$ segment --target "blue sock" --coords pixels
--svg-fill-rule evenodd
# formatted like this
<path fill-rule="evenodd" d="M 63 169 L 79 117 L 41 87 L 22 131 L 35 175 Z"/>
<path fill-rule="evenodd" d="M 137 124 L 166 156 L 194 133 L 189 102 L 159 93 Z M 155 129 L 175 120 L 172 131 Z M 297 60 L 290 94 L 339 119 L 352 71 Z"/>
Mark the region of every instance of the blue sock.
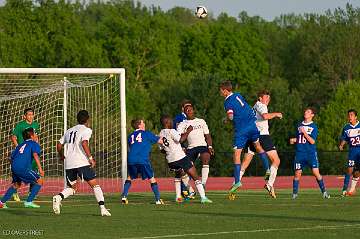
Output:
<path fill-rule="evenodd" d="M 262 161 L 263 169 L 264 167 L 265 171 L 269 170 L 270 168 L 268 157 L 266 153 L 267 152 L 262 152 L 264 153 L 259 153 L 259 156 Z"/>
<path fill-rule="evenodd" d="M 344 182 L 342 191 L 347 191 L 350 180 L 351 174 L 348 174 L 346 173 L 344 178 Z"/>
<path fill-rule="evenodd" d="M 158 185 L 155 181 L 155 183 L 151 183 L 151 187 L 153 192 L 154 192 L 156 202 L 157 201 L 161 200 L 160 199 L 160 194 Z"/>
<path fill-rule="evenodd" d="M 241 164 L 234 164 L 234 170 L 233 175 L 235 180 L 235 184 L 240 182 L 240 176 Z"/>
<path fill-rule="evenodd" d="M 299 180 L 295 180 L 294 178 L 293 183 L 293 194 L 298 194 L 299 184 Z"/>
<path fill-rule="evenodd" d="M 27 199 L 27 202 L 32 202 L 34 199 L 36 195 L 37 195 L 41 188 L 41 185 L 39 184 L 34 184 L 31 189 L 30 193 Z"/>
<path fill-rule="evenodd" d="M 319 187 L 322 193 L 324 193 L 326 191 L 325 186 L 322 178 L 321 180 L 317 180 Z"/>
<path fill-rule="evenodd" d="M 126 180 L 124 186 L 123 190 L 122 197 L 127 197 L 128 195 L 129 190 L 131 186 L 131 180 Z"/>
<path fill-rule="evenodd" d="M 188 190 L 184 183 L 181 181 L 181 191 L 187 191 Z"/>
<path fill-rule="evenodd" d="M 17 192 L 17 189 L 12 186 L 11 187 L 10 186 L 4 195 L 1 200 L 2 203 L 6 203 L 12 196 L 13 194 Z"/>

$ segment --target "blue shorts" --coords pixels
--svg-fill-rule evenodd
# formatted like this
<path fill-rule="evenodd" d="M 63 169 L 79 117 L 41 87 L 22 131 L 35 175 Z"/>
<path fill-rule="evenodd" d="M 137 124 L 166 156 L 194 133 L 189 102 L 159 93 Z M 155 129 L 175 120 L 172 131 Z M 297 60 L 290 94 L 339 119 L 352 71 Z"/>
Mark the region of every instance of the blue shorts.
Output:
<path fill-rule="evenodd" d="M 23 172 L 16 172 L 12 171 L 12 179 L 13 177 L 12 183 L 20 183 L 22 182 L 26 184 L 31 183 L 37 183 L 37 181 L 40 177 L 40 175 L 35 171 L 31 169 L 29 169 Z"/>
<path fill-rule="evenodd" d="M 234 137 L 233 148 L 236 149 L 244 149 L 249 141 L 250 142 L 252 143 L 258 141 L 260 136 L 260 133 L 255 124 L 253 125 L 255 126 L 250 127 L 244 132 L 239 133 L 235 133 Z"/>
<path fill-rule="evenodd" d="M 305 167 L 308 166 L 311 168 L 319 168 L 319 164 L 317 154 L 317 152 L 311 152 L 313 153 L 305 152 L 297 152 L 295 157 L 294 164 L 294 170 L 301 170 Z"/>
<path fill-rule="evenodd" d="M 155 176 L 152 168 L 150 164 L 135 164 L 133 165 L 128 165 L 128 175 L 129 175 L 131 179 L 137 179 L 139 175 L 141 176 L 142 180 L 149 179 L 150 179 Z"/>
<path fill-rule="evenodd" d="M 360 164 L 360 151 L 358 150 L 352 150 L 354 151 L 349 151 L 348 161 L 347 166 L 350 167 L 354 167 L 356 163 Z"/>

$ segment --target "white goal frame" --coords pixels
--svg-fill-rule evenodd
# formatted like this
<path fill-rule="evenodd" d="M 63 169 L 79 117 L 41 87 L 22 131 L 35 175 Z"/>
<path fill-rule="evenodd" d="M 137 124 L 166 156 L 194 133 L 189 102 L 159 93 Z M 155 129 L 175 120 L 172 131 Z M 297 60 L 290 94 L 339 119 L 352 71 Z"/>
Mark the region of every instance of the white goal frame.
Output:
<path fill-rule="evenodd" d="M 53 75 L 70 74 L 85 74 L 89 75 L 104 74 L 113 74 L 119 76 L 120 84 L 120 116 L 121 141 L 121 159 L 122 163 L 121 168 L 122 186 L 127 178 L 127 142 L 126 119 L 126 104 L 125 73 L 125 68 L 0 68 L 0 74 L 49 74 Z M 67 129 L 67 116 L 66 109 L 67 105 L 66 98 L 66 85 L 64 87 L 64 134 Z M 65 78 L 64 84 L 66 84 L 66 77 Z"/>

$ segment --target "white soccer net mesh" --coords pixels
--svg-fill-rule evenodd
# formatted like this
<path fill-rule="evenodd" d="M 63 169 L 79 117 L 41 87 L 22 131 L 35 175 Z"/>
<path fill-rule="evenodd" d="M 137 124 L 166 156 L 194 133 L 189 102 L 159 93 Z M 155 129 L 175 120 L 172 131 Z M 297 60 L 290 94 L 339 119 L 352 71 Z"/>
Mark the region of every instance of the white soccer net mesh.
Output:
<path fill-rule="evenodd" d="M 56 144 L 64 132 L 64 89 L 67 93 L 67 129 L 77 124 L 76 115 L 79 110 L 84 109 L 90 112 L 91 120 L 91 126 L 93 133 L 90 143 L 92 153 L 97 162 L 96 171 L 99 183 L 105 192 L 116 192 L 120 190 L 119 173 L 121 169 L 120 100 L 120 83 L 118 75 L 69 75 L 65 77 L 61 75 L 0 74 L 0 178 L 0 192 L 3 193 L 11 183 L 11 170 L 8 158 L 14 147 L 10 140 L 11 131 L 18 122 L 22 120 L 24 108 L 33 108 L 35 112 L 35 119 L 40 125 L 40 144 L 42 148 L 42 163 L 45 173 L 45 183 L 40 193 L 47 194 L 57 193 L 64 188 L 64 173 L 63 162 L 59 160 L 56 151 Z M 90 192 L 89 186 L 83 182 L 78 192 Z M 27 187 L 18 192 L 22 195 L 27 194 Z"/>

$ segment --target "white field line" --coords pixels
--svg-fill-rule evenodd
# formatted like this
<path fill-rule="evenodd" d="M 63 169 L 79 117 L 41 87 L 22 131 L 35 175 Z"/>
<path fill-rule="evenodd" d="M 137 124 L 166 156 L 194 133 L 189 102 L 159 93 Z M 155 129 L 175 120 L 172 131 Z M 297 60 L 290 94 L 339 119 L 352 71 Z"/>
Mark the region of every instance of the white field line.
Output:
<path fill-rule="evenodd" d="M 324 230 L 322 229 L 333 230 L 346 228 L 350 228 L 359 227 L 360 225 L 360 224 L 347 224 L 345 225 L 333 226 L 329 226 L 321 225 L 310 227 L 286 228 L 273 228 L 265 229 L 249 230 L 227 231 L 218 232 L 200 233 L 178 234 L 154 236 L 137 237 L 125 238 L 122 239 L 148 239 L 167 238 L 171 238 L 190 237 L 199 236 L 220 235 L 228 234 L 249 233 L 276 232 L 289 231 L 293 231 L 314 230 Z"/>

